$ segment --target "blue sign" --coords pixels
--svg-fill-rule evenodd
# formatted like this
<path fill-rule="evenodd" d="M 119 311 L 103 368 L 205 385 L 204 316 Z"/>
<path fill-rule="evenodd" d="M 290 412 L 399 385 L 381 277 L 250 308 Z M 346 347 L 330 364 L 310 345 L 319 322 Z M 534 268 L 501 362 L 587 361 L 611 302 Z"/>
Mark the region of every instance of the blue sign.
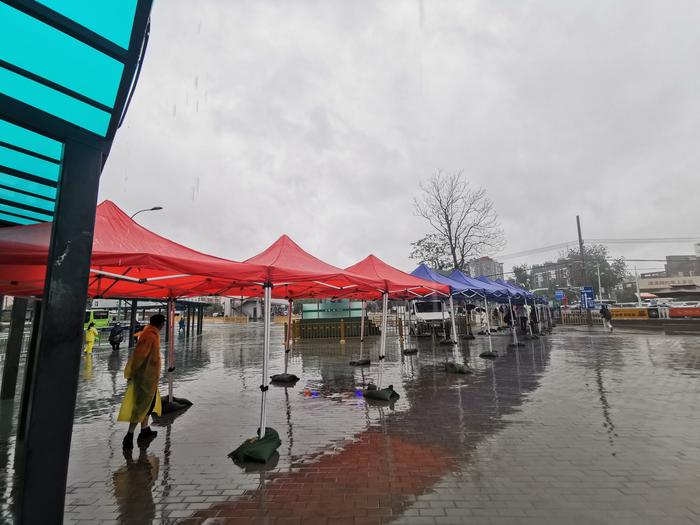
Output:
<path fill-rule="evenodd" d="M 561 301 L 563 300 L 565 295 L 563 290 L 556 290 L 554 296 L 557 301 Z"/>
<path fill-rule="evenodd" d="M 585 286 L 580 289 L 581 295 L 581 307 L 588 309 L 595 309 L 595 303 L 593 287 L 589 286 Z"/>

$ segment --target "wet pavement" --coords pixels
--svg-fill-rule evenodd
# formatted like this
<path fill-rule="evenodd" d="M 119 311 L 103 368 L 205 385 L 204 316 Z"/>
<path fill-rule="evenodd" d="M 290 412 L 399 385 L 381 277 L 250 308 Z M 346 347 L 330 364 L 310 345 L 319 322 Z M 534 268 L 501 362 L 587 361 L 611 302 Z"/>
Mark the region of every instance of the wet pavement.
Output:
<path fill-rule="evenodd" d="M 243 325 L 206 325 L 203 337 L 177 343 L 176 395 L 195 402 L 187 412 L 153 424 L 159 435 L 146 451 L 125 458 L 120 447 L 126 424 L 116 422 L 116 413 L 126 385 L 122 372 L 127 357 L 102 350 L 82 362 L 65 513 L 65 523 L 244 523 L 297 524 L 386 523 L 427 524 L 700 523 L 700 337 L 561 330 L 516 350 L 507 350 L 508 336 L 492 337 L 499 356 L 494 362 L 478 358 L 487 343 L 483 336 L 454 350 L 432 345 L 430 338 L 417 340 L 418 355 L 403 356 L 397 338 L 389 338 L 383 383 L 392 385 L 402 397 L 392 405 L 365 401 L 357 390 L 378 378 L 378 339 L 371 339 L 362 349 L 374 359 L 371 368 L 347 366 L 360 352 L 358 341 L 304 341 L 294 347 L 288 370 L 302 378 L 293 388 L 270 387 L 268 394 L 268 425 L 279 432 L 283 445 L 268 468 L 240 468 L 226 455 L 255 433 L 259 415 L 262 324 Z M 10 466 L 0 473 L 0 522 L 11 518 L 13 428 L 5 421 L 0 428 L 0 461 Z M 283 369 L 282 327 L 273 325 L 271 375 Z M 447 359 L 472 364 L 472 375 L 446 374 Z"/>

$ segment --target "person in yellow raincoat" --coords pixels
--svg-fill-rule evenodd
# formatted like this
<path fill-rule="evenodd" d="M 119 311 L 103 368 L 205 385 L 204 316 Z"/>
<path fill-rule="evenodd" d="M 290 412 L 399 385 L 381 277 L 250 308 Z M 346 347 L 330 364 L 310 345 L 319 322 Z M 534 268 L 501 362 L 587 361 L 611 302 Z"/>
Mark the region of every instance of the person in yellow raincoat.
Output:
<path fill-rule="evenodd" d="M 96 328 L 95 329 L 95 324 L 91 322 L 88 327 L 85 333 L 86 346 L 84 350 L 85 354 L 91 354 L 97 335 L 98 337 L 98 332 Z"/>
<path fill-rule="evenodd" d="M 141 423 L 141 430 L 137 439 L 138 447 L 145 447 L 156 437 L 157 433 L 149 428 L 149 417 L 150 413 L 161 414 L 161 401 L 158 389 L 158 385 L 161 371 L 160 332 L 166 322 L 163 315 L 157 314 L 150 317 L 150 324 L 145 327 L 139 338 L 135 348 L 125 367 L 124 374 L 129 383 L 118 416 L 118 421 L 129 422 L 129 429 L 123 441 L 123 449 L 128 451 L 133 449 L 133 435 L 137 424 Z"/>

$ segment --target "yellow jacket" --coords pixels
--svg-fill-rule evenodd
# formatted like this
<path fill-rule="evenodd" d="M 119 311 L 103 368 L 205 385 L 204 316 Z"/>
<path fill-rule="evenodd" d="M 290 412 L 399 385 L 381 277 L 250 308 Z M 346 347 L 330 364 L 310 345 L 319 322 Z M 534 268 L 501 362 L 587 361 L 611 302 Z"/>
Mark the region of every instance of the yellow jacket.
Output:
<path fill-rule="evenodd" d="M 97 336 L 98 336 L 98 332 L 96 328 L 94 327 L 90 327 L 92 328 L 87 329 L 85 334 L 85 338 L 87 343 L 94 343 Z"/>
<path fill-rule="evenodd" d="M 127 390 L 118 415 L 118 421 L 124 421 L 134 423 L 142 421 L 147 414 L 155 395 L 155 402 L 153 413 L 161 415 L 161 401 L 158 388 L 161 369 L 160 336 L 159 330 L 152 325 L 148 325 L 143 331 L 130 358 L 127 363 L 124 372 L 125 378 L 129 380 Z"/>

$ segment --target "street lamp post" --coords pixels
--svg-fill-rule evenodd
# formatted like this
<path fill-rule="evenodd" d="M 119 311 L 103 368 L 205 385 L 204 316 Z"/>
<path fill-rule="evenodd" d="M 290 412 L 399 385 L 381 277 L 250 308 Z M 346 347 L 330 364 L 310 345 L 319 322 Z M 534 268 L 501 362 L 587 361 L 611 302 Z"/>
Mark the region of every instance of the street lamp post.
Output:
<path fill-rule="evenodd" d="M 140 210 L 131 215 L 130 218 L 132 219 L 137 215 L 140 213 L 150 211 L 158 211 L 163 209 L 163 207 L 159 206 L 153 206 L 155 207 Z"/>

